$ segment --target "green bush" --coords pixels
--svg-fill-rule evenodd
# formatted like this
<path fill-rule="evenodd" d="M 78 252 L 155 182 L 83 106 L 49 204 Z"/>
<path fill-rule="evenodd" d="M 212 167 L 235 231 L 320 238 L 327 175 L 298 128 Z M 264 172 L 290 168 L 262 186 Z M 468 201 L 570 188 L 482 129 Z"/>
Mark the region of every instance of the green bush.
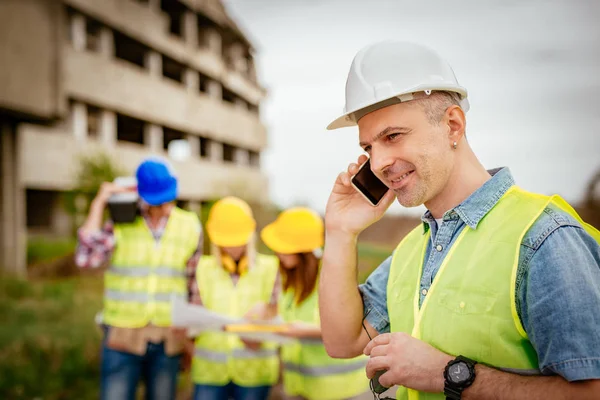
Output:
<path fill-rule="evenodd" d="M 76 238 L 51 239 L 49 238 L 36 237 L 27 239 L 27 264 L 33 264 L 48 261 L 65 256 L 73 252 L 76 246 Z"/>

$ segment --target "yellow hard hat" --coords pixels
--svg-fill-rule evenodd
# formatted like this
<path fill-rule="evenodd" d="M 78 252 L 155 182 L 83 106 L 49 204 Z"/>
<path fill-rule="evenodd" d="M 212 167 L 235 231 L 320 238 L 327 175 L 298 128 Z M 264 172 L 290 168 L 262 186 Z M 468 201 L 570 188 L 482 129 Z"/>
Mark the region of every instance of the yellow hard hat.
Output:
<path fill-rule="evenodd" d="M 261 232 L 261 237 L 264 243 L 272 250 L 277 253 L 286 254 L 290 254 L 310 252 L 323 246 L 324 238 L 324 227 L 322 219 L 317 213 L 307 208 L 301 207 L 295 207 L 282 212 L 274 222 L 266 226 Z"/>
<path fill-rule="evenodd" d="M 253 217 L 252 211 L 249 205 L 244 201 L 236 197 L 229 196 L 217 201 L 210 210 L 206 226 L 206 230 L 210 240 L 214 244 L 221 247 L 234 247 L 246 245 L 249 241 L 256 228 L 256 222 Z"/>

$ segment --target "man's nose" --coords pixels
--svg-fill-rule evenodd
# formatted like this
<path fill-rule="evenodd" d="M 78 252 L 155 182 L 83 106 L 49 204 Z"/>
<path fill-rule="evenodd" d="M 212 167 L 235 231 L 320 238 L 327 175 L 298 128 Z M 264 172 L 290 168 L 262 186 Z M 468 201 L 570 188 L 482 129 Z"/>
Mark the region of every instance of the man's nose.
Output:
<path fill-rule="evenodd" d="M 370 160 L 371 162 L 371 168 L 374 173 L 379 176 L 383 176 L 386 169 L 393 164 L 394 160 L 393 154 L 390 150 L 382 148 L 377 149 L 373 148 L 371 152 Z"/>

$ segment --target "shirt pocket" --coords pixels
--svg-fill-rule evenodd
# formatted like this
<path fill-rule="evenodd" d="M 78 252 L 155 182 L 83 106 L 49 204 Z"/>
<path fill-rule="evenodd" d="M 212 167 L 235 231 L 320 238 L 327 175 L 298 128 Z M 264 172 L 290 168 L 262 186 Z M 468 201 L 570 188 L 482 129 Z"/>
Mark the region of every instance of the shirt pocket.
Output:
<path fill-rule="evenodd" d="M 436 296 L 437 302 L 440 306 L 457 315 L 482 315 L 491 313 L 497 302 L 497 298 L 496 294 L 479 291 L 469 291 L 468 294 L 463 294 L 464 290 L 461 290 L 453 288 L 443 288 Z"/>

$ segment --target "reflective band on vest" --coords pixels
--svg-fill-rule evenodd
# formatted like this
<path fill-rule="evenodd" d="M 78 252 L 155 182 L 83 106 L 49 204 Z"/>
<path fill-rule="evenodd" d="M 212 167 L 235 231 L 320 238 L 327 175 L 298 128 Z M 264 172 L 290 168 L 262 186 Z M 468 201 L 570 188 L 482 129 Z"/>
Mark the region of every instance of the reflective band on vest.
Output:
<path fill-rule="evenodd" d="M 185 278 L 186 276 L 185 271 L 176 270 L 172 268 L 163 266 L 154 268 L 150 267 L 134 267 L 130 268 L 122 266 L 113 266 L 109 270 L 109 272 L 116 275 L 134 277 L 144 277 L 148 276 L 152 274 L 159 276 L 170 277 L 176 277 Z"/>
<path fill-rule="evenodd" d="M 267 342 L 261 343 L 261 348 L 256 351 L 248 349 L 235 334 L 216 332 L 203 332 L 196 339 L 195 355 L 192 364 L 192 380 L 197 384 L 222 386 L 232 382 L 241 386 L 269 386 L 276 383 L 279 373 L 279 360 L 277 354 L 277 345 Z M 259 254 L 251 267 L 242 275 L 234 287 L 230 274 L 216 262 L 213 256 L 203 256 L 199 262 L 196 276 L 203 303 L 206 308 L 220 314 L 236 318 L 242 317 L 254 306 L 259 303 L 269 303 L 278 270 L 278 261 L 276 257 Z"/>
<path fill-rule="evenodd" d="M 364 371 L 368 360 L 364 360 L 360 360 L 344 364 L 336 365 L 314 366 L 307 366 L 284 362 L 284 368 L 289 372 L 296 372 L 303 375 L 315 377 L 322 376 L 326 376 L 350 372 L 358 370 Z"/>
<path fill-rule="evenodd" d="M 132 328 L 142 327 L 150 323 L 159 326 L 169 326 L 171 322 L 171 301 L 175 299 L 183 299 L 187 296 L 186 263 L 198 246 L 200 225 L 197 215 L 174 207 L 170 213 L 166 227 L 159 242 L 154 239 L 143 218 L 139 217 L 131 224 L 115 224 L 114 230 L 116 245 L 111 261 L 111 267 L 104 274 L 105 292 L 103 317 L 106 324 L 119 327 Z"/>
<path fill-rule="evenodd" d="M 283 345 L 281 354 L 284 365 L 283 374 L 284 391 L 289 396 L 299 396 L 311 399 L 332 399 L 351 398 L 367 391 L 369 387 L 365 371 L 365 367 L 368 359 L 365 355 L 351 359 L 333 359 L 327 353 L 321 340 L 316 338 L 307 338 Z M 300 305 L 296 304 L 293 290 L 289 290 L 281 295 L 279 303 L 279 313 L 288 324 L 296 322 L 318 326 L 320 322 L 318 306 L 318 294 L 316 288 Z"/>
<path fill-rule="evenodd" d="M 577 219 L 594 239 L 600 242 L 600 232 L 584 223 L 570 206 L 558 196 L 548 197 L 526 192 L 513 185 L 480 222 L 475 230 L 467 226 L 459 234 L 442 263 L 422 305 L 419 307 L 420 284 L 426 247 L 430 241 L 430 232 L 424 233 L 422 226 L 417 227 L 403 239 L 394 253 L 387 288 L 387 302 L 392 332 L 405 332 L 450 355 L 462 355 L 495 368 L 523 375 L 539 375 L 538 357 L 521 324 L 516 308 L 515 291 L 520 249 L 523 238 L 547 206 L 552 204 Z M 397 392 L 397 399 L 445 399 L 444 395 L 439 393 L 424 393 L 400 387 Z"/>

